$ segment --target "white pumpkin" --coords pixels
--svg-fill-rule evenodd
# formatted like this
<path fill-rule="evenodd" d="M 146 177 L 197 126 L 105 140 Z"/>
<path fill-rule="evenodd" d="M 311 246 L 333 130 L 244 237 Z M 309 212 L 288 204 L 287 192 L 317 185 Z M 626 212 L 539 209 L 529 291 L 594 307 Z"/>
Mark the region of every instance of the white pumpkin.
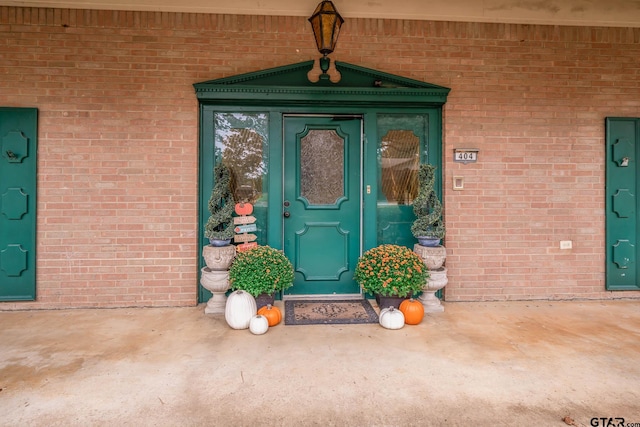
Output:
<path fill-rule="evenodd" d="M 379 316 L 379 322 L 381 326 L 387 329 L 400 329 L 404 326 L 405 322 L 404 315 L 401 311 L 392 307 L 387 307 L 389 308 L 382 309 Z"/>
<path fill-rule="evenodd" d="M 241 290 L 238 290 L 233 292 L 228 296 L 225 309 L 225 320 L 232 329 L 245 329 L 249 328 L 251 318 L 257 314 L 257 309 L 255 299 L 252 295 Z"/>
<path fill-rule="evenodd" d="M 268 320 L 265 316 L 259 314 L 252 317 L 250 321 L 249 328 L 250 332 L 255 335 L 260 335 L 266 333 L 269 327 Z"/>

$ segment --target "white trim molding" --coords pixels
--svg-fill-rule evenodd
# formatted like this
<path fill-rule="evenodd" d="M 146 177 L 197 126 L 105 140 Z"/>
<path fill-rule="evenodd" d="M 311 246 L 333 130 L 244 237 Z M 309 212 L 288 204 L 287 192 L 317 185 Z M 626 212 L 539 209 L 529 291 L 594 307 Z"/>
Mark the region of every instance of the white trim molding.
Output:
<path fill-rule="evenodd" d="M 396 0 L 392 1 L 374 0 L 333 0 L 336 7 L 344 18 L 359 18 L 483 22 L 583 26 L 640 27 L 640 0 L 435 0 Z M 0 6 L 40 7 L 82 9 L 125 10 L 250 15 L 310 16 L 319 0 L 233 0 L 22 0 L 0 0 Z"/>

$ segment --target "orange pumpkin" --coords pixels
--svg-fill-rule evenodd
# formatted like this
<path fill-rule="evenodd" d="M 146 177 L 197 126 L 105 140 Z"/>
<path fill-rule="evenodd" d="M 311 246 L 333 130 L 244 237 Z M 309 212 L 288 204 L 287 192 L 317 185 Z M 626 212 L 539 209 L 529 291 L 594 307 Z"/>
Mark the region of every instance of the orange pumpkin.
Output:
<path fill-rule="evenodd" d="M 417 301 L 413 299 L 407 299 L 402 302 L 399 307 L 400 311 L 404 314 L 405 318 L 405 323 L 409 325 L 415 325 L 420 324 L 424 316 L 424 308 L 421 302 Z"/>
<path fill-rule="evenodd" d="M 257 313 L 267 318 L 269 327 L 274 326 L 280 323 L 282 316 L 280 309 L 277 307 L 270 305 L 268 305 L 260 308 Z"/>
<path fill-rule="evenodd" d="M 240 203 L 235 204 L 235 211 L 237 215 L 250 215 L 253 211 L 253 205 L 249 203 L 240 202 Z"/>

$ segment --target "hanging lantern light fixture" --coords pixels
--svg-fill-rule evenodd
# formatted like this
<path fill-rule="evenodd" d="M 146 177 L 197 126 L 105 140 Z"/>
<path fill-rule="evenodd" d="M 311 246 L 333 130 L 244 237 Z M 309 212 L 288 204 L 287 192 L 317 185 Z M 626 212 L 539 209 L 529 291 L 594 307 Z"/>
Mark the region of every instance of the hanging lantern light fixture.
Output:
<path fill-rule="evenodd" d="M 308 19 L 311 24 L 318 50 L 323 56 L 320 60 L 320 66 L 324 76 L 329 68 L 330 61 L 327 55 L 333 52 L 336 46 L 341 26 L 344 20 L 337 11 L 332 1 L 327 0 L 323 0 L 316 8 L 311 17 Z"/>

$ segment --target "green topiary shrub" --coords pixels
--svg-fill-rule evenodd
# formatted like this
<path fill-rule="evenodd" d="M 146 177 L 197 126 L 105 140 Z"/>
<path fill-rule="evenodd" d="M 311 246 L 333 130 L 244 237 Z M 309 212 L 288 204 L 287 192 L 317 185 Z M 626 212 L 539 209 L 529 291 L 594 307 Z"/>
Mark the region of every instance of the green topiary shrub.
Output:
<path fill-rule="evenodd" d="M 441 203 L 438 199 L 434 189 L 435 179 L 435 166 L 427 164 L 421 164 L 418 177 L 419 183 L 419 193 L 413 203 L 413 208 L 416 219 L 412 225 L 411 230 L 414 237 L 432 237 L 438 239 L 442 239 L 445 235 L 445 227 L 442 221 L 442 208 Z"/>
<path fill-rule="evenodd" d="M 232 238 L 234 234 L 233 211 L 234 213 L 234 199 L 230 189 L 230 171 L 222 162 L 214 168 L 214 186 L 208 204 L 208 208 L 211 215 L 205 225 L 205 237 L 216 240 L 227 240 Z"/>

